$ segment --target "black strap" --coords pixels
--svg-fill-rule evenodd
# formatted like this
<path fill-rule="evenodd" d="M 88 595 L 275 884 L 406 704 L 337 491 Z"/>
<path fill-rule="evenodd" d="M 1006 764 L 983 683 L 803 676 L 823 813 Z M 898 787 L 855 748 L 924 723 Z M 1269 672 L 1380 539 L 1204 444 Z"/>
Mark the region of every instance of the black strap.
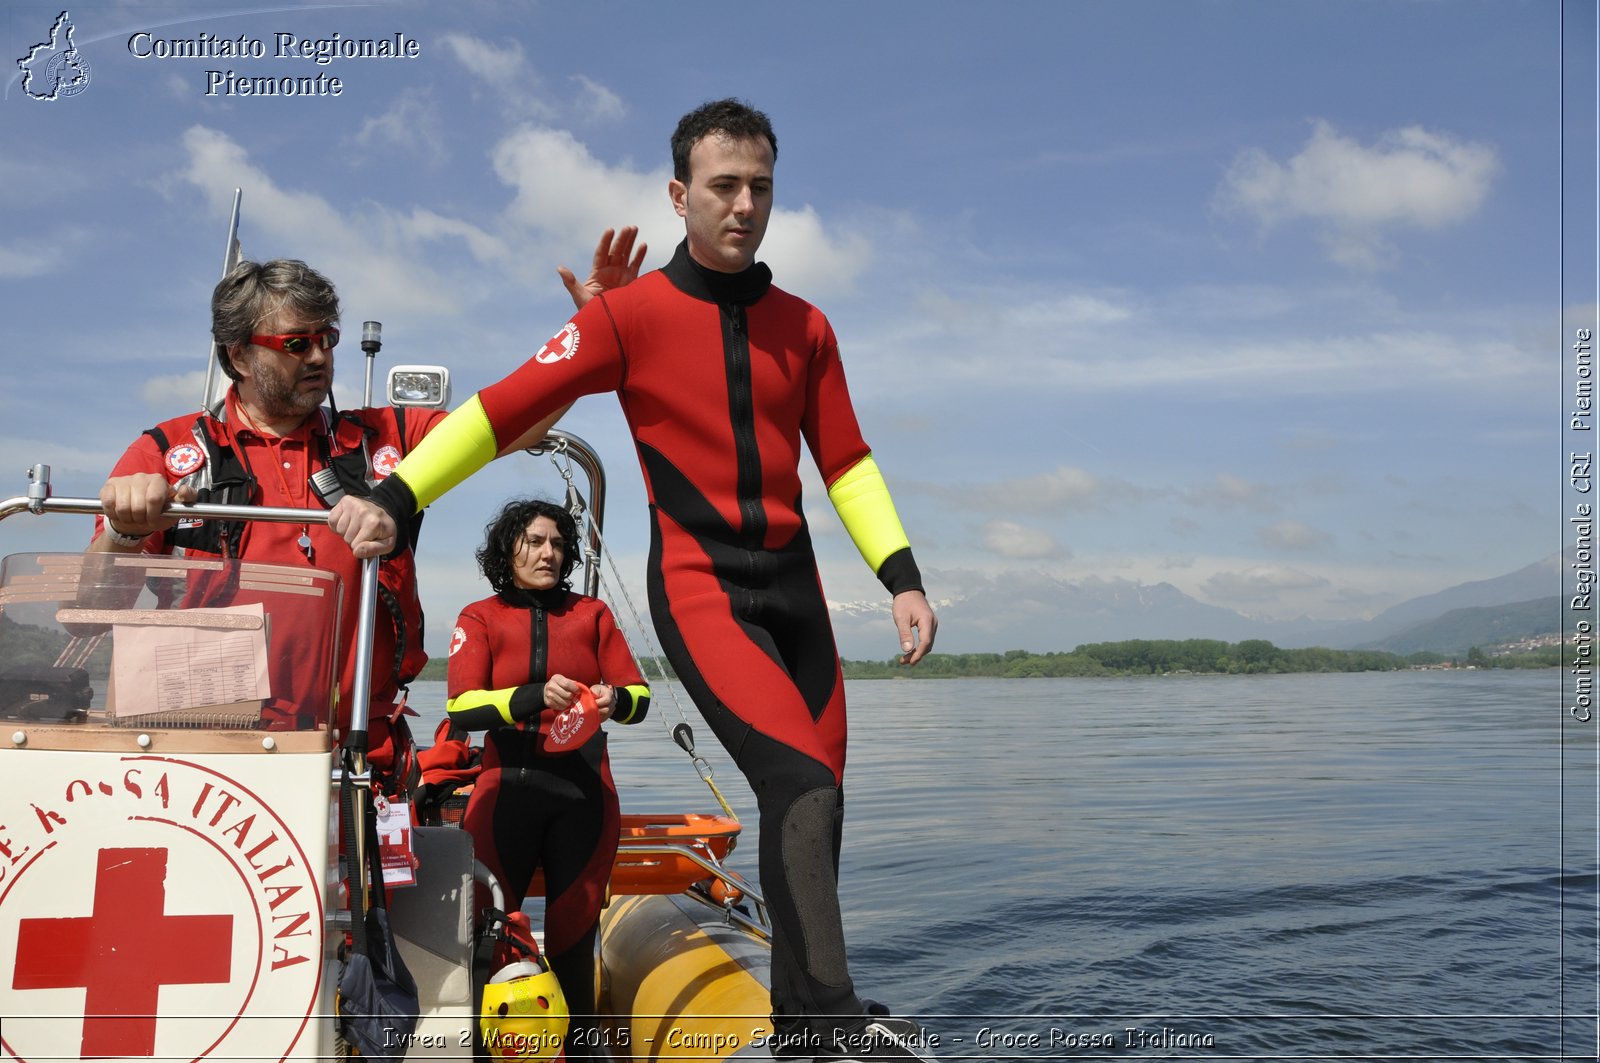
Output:
<path fill-rule="evenodd" d="M 340 787 L 341 813 L 341 829 L 344 842 L 348 906 L 351 917 L 351 931 L 353 947 L 356 954 L 366 955 L 367 941 L 365 918 L 366 902 L 363 890 L 359 888 L 359 878 L 358 869 L 352 867 L 353 850 L 358 836 L 356 832 L 355 790 L 350 777 L 350 752 L 345 750 L 341 758 L 342 765 Z"/>
<path fill-rule="evenodd" d="M 401 678 L 408 640 L 405 620 L 398 600 L 394 593 L 380 582 L 377 586 L 377 593 L 380 600 L 385 606 L 391 617 L 395 632 L 395 645 L 393 674 L 397 681 Z"/>
<path fill-rule="evenodd" d="M 359 888 L 360 877 L 352 866 L 353 855 L 351 848 L 356 844 L 358 825 L 356 821 L 357 790 L 351 778 L 351 752 L 346 750 L 342 758 L 340 786 L 342 831 L 344 844 L 348 905 L 351 916 L 352 943 L 356 954 L 366 954 L 368 942 L 366 915 L 368 909 L 385 909 L 387 905 L 376 810 L 373 800 L 368 799 L 360 827 L 365 843 L 367 859 L 367 889 Z"/>

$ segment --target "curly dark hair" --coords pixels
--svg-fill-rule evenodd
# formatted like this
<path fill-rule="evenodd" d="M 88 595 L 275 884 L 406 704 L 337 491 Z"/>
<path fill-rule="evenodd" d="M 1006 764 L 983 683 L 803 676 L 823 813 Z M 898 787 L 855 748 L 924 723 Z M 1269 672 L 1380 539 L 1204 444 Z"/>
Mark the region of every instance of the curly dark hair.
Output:
<path fill-rule="evenodd" d="M 707 136 L 715 134 L 735 139 L 765 137 L 772 147 L 774 163 L 777 159 L 778 145 L 770 121 L 764 113 L 735 98 L 727 98 L 706 103 L 682 117 L 670 139 L 675 180 L 688 184 L 690 176 L 689 155 L 694 145 Z"/>
<path fill-rule="evenodd" d="M 544 499 L 527 498 L 510 500 L 485 527 L 484 544 L 474 553 L 480 570 L 496 593 L 504 594 L 517 588 L 514 578 L 513 561 L 528 526 L 538 516 L 548 517 L 555 525 L 558 533 L 564 542 L 558 585 L 562 590 L 570 590 L 570 573 L 581 560 L 577 521 L 565 507 Z"/>

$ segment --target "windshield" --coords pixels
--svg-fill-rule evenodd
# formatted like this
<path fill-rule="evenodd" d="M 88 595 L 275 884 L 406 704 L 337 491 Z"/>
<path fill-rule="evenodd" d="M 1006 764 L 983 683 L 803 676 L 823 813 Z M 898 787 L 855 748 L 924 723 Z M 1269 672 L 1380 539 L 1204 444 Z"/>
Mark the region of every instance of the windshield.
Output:
<path fill-rule="evenodd" d="M 327 730 L 337 682 L 337 626 L 342 590 L 338 576 L 321 570 L 226 560 L 105 553 L 12 554 L 0 562 L 0 718 L 74 729 L 114 728 L 301 731 Z"/>

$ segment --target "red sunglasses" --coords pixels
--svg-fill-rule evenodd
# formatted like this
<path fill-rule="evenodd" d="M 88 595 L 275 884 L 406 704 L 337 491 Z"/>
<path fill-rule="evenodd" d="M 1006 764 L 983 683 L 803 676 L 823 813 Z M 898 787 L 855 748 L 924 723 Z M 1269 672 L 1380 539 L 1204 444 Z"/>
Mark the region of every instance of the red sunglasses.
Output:
<path fill-rule="evenodd" d="M 248 341 L 252 344 L 261 345 L 294 356 L 304 356 L 310 352 L 314 344 L 324 350 L 330 350 L 336 346 L 340 337 L 340 330 L 331 326 L 316 332 L 302 332 L 286 334 L 252 335 Z"/>

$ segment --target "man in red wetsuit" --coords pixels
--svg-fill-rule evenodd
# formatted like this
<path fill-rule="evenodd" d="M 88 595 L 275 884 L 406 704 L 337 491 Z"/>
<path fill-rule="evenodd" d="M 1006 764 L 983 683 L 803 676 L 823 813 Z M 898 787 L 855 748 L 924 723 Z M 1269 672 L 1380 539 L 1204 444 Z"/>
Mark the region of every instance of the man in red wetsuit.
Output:
<path fill-rule="evenodd" d="M 916 663 L 932 646 L 936 622 L 889 493 L 857 425 L 832 329 L 818 309 L 772 285 L 770 270 L 754 261 L 771 212 L 776 141 L 766 117 L 736 100 L 707 104 L 683 118 L 672 139 L 675 174 L 668 190 L 687 232 L 668 266 L 591 301 L 521 369 L 467 401 L 367 499 L 342 502 L 330 519 L 360 557 L 391 551 L 405 521 L 492 458 L 502 445 L 585 393 L 616 391 L 635 440 L 651 504 L 652 541 L 648 576 L 652 616 L 673 667 L 756 793 L 760 817 L 760 879 L 773 919 L 772 994 L 779 1055 L 831 1060 L 928 1058 L 917 1026 L 859 998 L 848 971 L 837 892 L 846 732 L 843 681 L 801 505 L 800 442 L 805 440 L 844 525 L 891 595 L 905 663 Z"/>

